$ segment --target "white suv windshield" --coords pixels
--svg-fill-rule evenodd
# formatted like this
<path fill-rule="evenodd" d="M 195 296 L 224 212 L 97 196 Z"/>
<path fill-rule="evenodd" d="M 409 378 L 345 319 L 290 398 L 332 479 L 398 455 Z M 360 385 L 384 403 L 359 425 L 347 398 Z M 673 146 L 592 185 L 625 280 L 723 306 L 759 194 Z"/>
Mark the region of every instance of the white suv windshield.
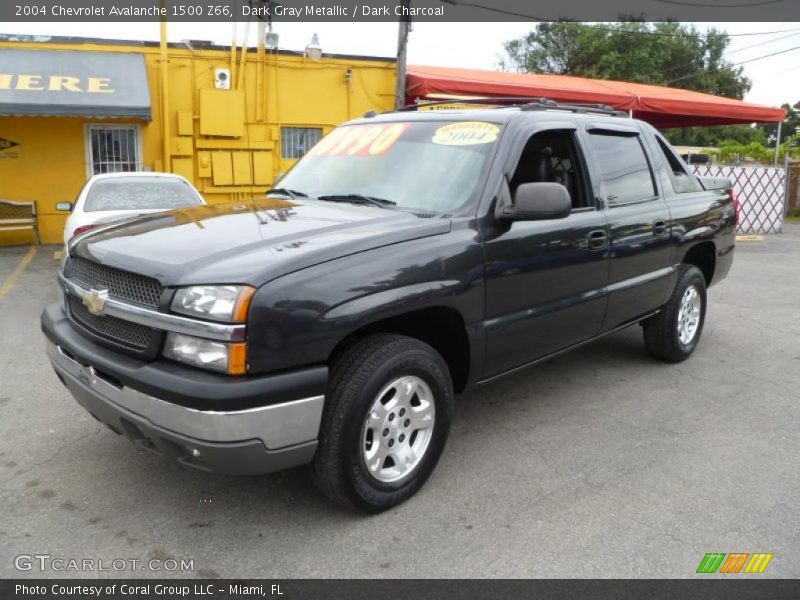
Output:
<path fill-rule="evenodd" d="M 355 194 L 389 200 L 401 208 L 430 212 L 452 212 L 467 202 L 475 190 L 487 161 L 495 148 L 501 127 L 497 124 L 477 121 L 425 121 L 427 122 L 382 123 L 351 125 L 337 128 L 310 150 L 279 183 L 280 187 L 312 196 L 329 196 Z"/>

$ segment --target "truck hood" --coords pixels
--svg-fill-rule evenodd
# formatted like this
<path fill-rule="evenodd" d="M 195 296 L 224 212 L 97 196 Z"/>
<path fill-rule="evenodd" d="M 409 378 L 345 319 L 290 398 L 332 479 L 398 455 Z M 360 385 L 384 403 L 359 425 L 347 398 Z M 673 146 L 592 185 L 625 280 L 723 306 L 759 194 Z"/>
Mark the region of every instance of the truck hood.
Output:
<path fill-rule="evenodd" d="M 99 263 L 156 278 L 164 285 L 215 284 L 248 284 L 256 287 L 288 273 L 350 254 L 401 242 L 445 233 L 450 230 L 450 220 L 442 218 L 422 218 L 408 212 L 348 204 L 339 204 L 308 199 L 294 200 L 259 198 L 252 201 L 178 209 L 118 222 L 93 231 L 75 240 L 69 247 L 70 255 L 80 256 Z"/>

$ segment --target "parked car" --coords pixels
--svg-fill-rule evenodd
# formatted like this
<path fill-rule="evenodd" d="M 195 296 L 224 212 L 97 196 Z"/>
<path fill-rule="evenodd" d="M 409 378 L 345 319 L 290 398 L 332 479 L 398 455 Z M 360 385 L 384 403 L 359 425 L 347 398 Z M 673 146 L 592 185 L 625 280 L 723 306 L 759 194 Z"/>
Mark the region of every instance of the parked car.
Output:
<path fill-rule="evenodd" d="M 482 385 L 635 323 L 643 326 L 645 348 L 656 358 L 674 363 L 688 358 L 698 346 L 706 313 L 708 287 L 725 277 L 733 261 L 736 215 L 728 180 L 693 177 L 660 133 L 648 125 L 606 109 L 535 103 L 495 110 L 401 111 L 358 119 L 336 129 L 310 150 L 266 197 L 238 203 L 152 215 L 87 234 L 72 244 L 59 276 L 61 299 L 41 315 L 50 359 L 58 375 L 78 402 L 99 420 L 143 446 L 199 469 L 235 474 L 263 473 L 310 463 L 319 488 L 333 500 L 360 511 L 381 512 L 413 496 L 430 476 L 446 445 L 456 393 Z"/>
<path fill-rule="evenodd" d="M 58 210 L 69 210 L 70 214 L 65 225 L 64 240 L 66 244 L 74 237 L 100 225 L 119 220 L 171 209 L 203 205 L 204 200 L 197 190 L 184 178 L 176 174 L 152 172 L 122 172 L 96 175 L 89 179 L 79 193 L 74 203 L 64 202 L 57 205 Z"/>

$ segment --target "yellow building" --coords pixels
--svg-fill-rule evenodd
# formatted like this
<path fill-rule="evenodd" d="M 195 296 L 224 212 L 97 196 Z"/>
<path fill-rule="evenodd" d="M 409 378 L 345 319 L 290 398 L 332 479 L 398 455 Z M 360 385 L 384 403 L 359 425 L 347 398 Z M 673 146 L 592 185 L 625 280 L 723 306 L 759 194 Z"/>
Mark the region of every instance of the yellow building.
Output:
<path fill-rule="evenodd" d="M 394 60 L 325 54 L 316 61 L 302 53 L 251 48 L 247 52 L 197 41 L 168 45 L 164 73 L 159 43 L 66 38 L 50 38 L 45 42 L 18 36 L 0 36 L 0 199 L 35 202 L 41 243 L 61 243 L 66 213 L 56 210 L 55 203 L 74 200 L 87 178 L 96 173 L 131 170 L 172 171 L 192 181 L 210 204 L 265 191 L 278 173 L 287 170 L 305 150 L 336 125 L 371 110 L 389 110 L 393 104 L 395 65 Z M 0 238 L 0 244 L 31 243 L 30 232 L 5 233 Z"/>

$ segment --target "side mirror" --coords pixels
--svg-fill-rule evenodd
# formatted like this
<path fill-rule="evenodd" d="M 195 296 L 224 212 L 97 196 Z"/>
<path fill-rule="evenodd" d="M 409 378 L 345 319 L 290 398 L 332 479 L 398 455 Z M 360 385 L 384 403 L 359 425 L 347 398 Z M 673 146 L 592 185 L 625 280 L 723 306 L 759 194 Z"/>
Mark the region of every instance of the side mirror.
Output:
<path fill-rule="evenodd" d="M 566 187 L 557 183 L 547 182 L 523 183 L 517 187 L 513 195 L 513 204 L 504 206 L 502 212 L 498 216 L 507 220 L 516 221 L 557 219 L 566 218 L 570 214 L 572 207 L 570 195 Z"/>
<path fill-rule="evenodd" d="M 70 202 L 58 202 L 55 206 L 56 210 L 61 211 L 71 212 L 73 208 L 73 204 Z"/>

